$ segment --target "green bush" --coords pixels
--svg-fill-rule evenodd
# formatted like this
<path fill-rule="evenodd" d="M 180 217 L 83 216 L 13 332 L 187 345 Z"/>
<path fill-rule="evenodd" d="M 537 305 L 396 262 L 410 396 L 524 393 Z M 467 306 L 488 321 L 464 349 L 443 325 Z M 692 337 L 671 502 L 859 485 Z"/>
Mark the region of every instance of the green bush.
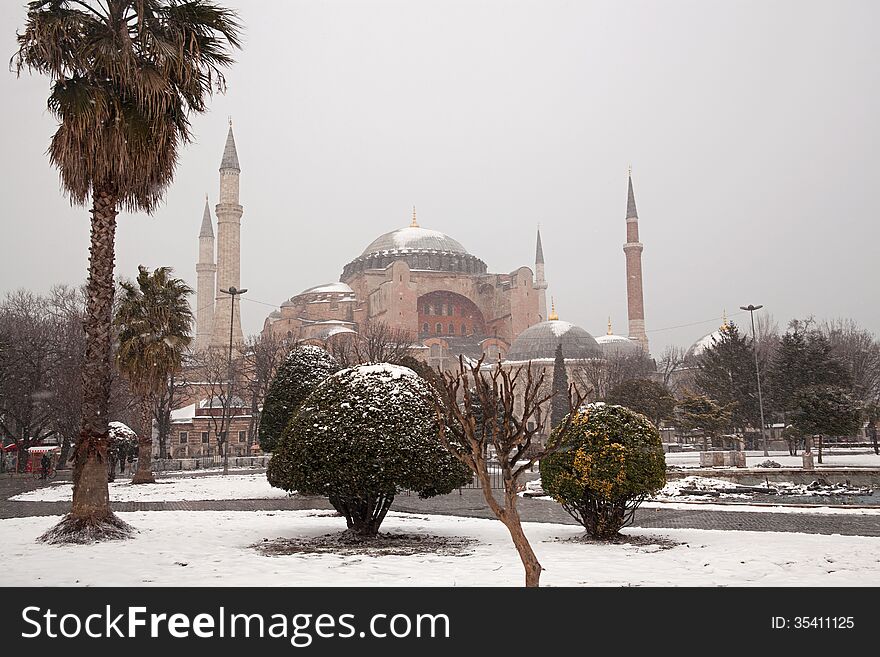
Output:
<path fill-rule="evenodd" d="M 329 353 L 317 346 L 306 345 L 293 348 L 278 370 L 265 398 L 258 431 L 260 448 L 265 452 L 274 452 L 283 432 L 290 419 L 301 404 L 327 377 L 339 369 L 337 362 Z"/>
<path fill-rule="evenodd" d="M 606 539 L 614 536 L 631 521 L 636 508 L 648 496 L 665 486 L 665 459 L 658 430 L 645 416 L 620 406 L 601 404 L 591 404 L 580 409 L 562 439 L 562 449 L 541 460 L 540 467 L 543 488 L 595 538 Z"/>
<path fill-rule="evenodd" d="M 438 438 L 438 424 L 434 403 L 437 392 L 412 370 L 401 366 L 381 363 L 361 365 L 338 372 L 325 380 L 304 402 L 285 430 L 269 464 L 268 479 L 273 486 L 310 495 L 324 495 L 346 519 L 348 527 L 354 535 L 375 536 L 396 494 L 402 490 L 411 490 L 423 498 L 448 493 L 472 480 L 470 471 L 445 450 Z"/>

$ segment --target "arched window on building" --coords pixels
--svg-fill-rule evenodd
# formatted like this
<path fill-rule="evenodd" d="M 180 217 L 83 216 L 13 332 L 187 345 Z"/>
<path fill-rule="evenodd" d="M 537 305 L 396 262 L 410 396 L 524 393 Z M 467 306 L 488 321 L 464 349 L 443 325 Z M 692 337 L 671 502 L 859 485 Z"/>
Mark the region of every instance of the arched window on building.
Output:
<path fill-rule="evenodd" d="M 442 334 L 443 330 L 442 328 L 442 324 L 438 322 L 435 326 L 435 333 L 438 334 Z"/>
<path fill-rule="evenodd" d="M 447 308 L 447 316 L 453 316 L 454 314 L 454 306 L 451 304 L 449 304 Z"/>
<path fill-rule="evenodd" d="M 449 323 L 448 327 L 449 331 L 449 334 L 454 335 L 455 333 L 455 328 L 454 324 L 450 323 Z"/>
<path fill-rule="evenodd" d="M 462 324 L 461 327 L 461 334 L 463 335 L 467 335 L 467 328 L 465 324 Z"/>
<path fill-rule="evenodd" d="M 430 329 L 429 324 L 426 322 L 425 322 L 422 327 L 422 332 L 426 334 L 429 333 Z"/>

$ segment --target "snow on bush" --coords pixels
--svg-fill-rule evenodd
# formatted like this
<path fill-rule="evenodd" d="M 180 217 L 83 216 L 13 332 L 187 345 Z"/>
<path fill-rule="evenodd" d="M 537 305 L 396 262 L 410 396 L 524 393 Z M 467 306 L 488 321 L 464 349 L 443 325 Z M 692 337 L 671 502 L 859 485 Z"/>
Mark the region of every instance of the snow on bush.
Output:
<path fill-rule="evenodd" d="M 304 402 L 285 430 L 269 464 L 268 479 L 273 486 L 310 495 L 324 495 L 345 518 L 353 535 L 375 535 L 396 494 L 402 490 L 410 490 L 424 498 L 447 493 L 471 481 L 470 471 L 447 452 L 439 442 L 434 389 L 410 368 L 381 363 L 362 365 L 342 370 L 327 378 Z"/>
<path fill-rule="evenodd" d="M 339 369 L 337 362 L 329 353 L 317 346 L 305 345 L 293 348 L 279 368 L 265 398 L 259 428 L 259 441 L 261 449 L 265 452 L 274 451 L 288 422 L 300 405 L 322 381 Z"/>
<path fill-rule="evenodd" d="M 615 536 L 621 528 L 630 522 L 637 507 L 645 498 L 663 488 L 665 481 L 665 459 L 658 430 L 645 416 L 621 406 L 592 404 L 581 408 L 562 440 L 562 449 L 541 460 L 540 469 L 544 490 L 560 503 L 567 512 L 584 526 L 590 536 L 603 539 Z"/>

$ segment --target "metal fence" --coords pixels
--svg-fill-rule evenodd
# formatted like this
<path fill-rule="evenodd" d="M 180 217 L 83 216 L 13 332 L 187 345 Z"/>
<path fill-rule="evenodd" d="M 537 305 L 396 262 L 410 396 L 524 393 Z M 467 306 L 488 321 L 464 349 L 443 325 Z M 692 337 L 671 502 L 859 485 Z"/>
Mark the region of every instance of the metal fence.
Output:
<path fill-rule="evenodd" d="M 159 473 L 221 468 L 225 465 L 223 456 L 210 456 L 176 459 L 166 459 L 152 458 L 151 463 L 151 471 Z M 246 457 L 229 457 L 228 462 L 229 468 L 242 468 L 263 469 L 267 467 L 270 455 Z M 130 476 L 137 470 L 137 458 L 131 463 L 126 465 L 126 472 L 122 474 Z"/>

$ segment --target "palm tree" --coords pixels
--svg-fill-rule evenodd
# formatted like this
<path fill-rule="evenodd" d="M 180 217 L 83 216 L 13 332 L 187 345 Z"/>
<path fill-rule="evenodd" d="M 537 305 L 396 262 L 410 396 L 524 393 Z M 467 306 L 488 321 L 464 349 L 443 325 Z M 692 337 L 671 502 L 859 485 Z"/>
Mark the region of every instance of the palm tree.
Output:
<path fill-rule="evenodd" d="M 47 106 L 60 123 L 48 150 L 51 163 L 59 169 L 62 187 L 74 204 L 91 203 L 90 257 L 85 320 L 86 356 L 83 371 L 82 425 L 74 450 L 74 488 L 71 512 L 40 539 L 49 542 L 84 542 L 128 536 L 131 529 L 111 512 L 107 483 L 108 403 L 110 392 L 115 221 L 119 210 L 153 212 L 172 180 L 180 147 L 191 139 L 189 116 L 206 110 L 206 101 L 214 92 L 226 89 L 222 70 L 232 63 L 231 49 L 240 47 L 240 27 L 235 13 L 206 0 L 34 0 L 27 5 L 27 20 L 12 61 L 19 76 L 23 70 L 48 75 L 53 83 Z"/>
<path fill-rule="evenodd" d="M 136 282 L 124 281 L 120 283 L 122 294 L 114 321 L 119 332 L 116 362 L 120 371 L 129 381 L 133 391 L 142 399 L 142 430 L 138 446 L 138 461 L 137 470 L 132 479 L 132 484 L 154 483 L 151 467 L 152 439 L 152 409 L 155 396 L 168 386 L 169 378 L 180 370 L 184 354 L 192 339 L 190 335 L 194 318 L 186 298 L 193 292 L 181 279 L 170 277 L 171 268 L 161 267 L 151 273 L 144 266 L 140 266 Z"/>

